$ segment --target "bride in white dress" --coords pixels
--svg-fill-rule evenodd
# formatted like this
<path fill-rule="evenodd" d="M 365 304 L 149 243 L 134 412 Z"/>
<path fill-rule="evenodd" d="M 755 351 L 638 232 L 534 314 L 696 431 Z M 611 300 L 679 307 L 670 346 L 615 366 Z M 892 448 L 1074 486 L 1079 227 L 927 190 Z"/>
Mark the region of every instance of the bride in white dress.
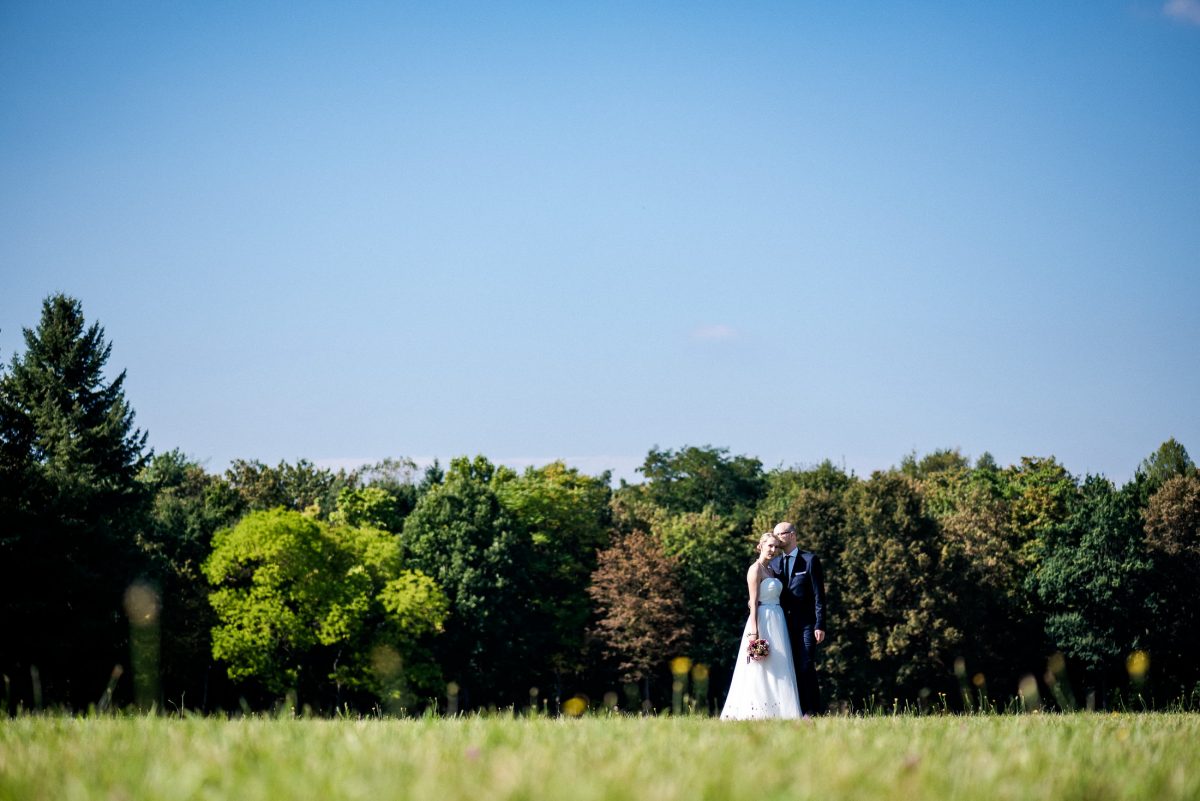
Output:
<path fill-rule="evenodd" d="M 784 614 L 779 600 L 783 587 L 782 581 L 769 575 L 767 564 L 778 552 L 779 544 L 774 535 L 769 532 L 762 535 L 757 547 L 760 556 L 749 568 L 747 574 L 750 614 L 746 625 L 728 695 L 720 718 L 727 719 L 796 718 L 801 716 L 796 677 Z M 769 644 L 769 654 L 760 661 L 747 660 L 746 647 L 752 639 L 765 639 Z"/>

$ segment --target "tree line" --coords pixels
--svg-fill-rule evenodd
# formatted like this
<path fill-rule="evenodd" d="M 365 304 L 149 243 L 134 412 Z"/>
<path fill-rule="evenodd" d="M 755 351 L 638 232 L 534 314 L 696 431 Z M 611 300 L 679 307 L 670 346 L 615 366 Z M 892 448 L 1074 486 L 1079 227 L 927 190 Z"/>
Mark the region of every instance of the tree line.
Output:
<path fill-rule="evenodd" d="M 347 709 L 396 713 L 534 706 L 551 712 L 591 705 L 717 709 L 727 687 L 745 616 L 744 573 L 759 533 L 786 519 L 796 523 L 802 547 L 820 555 L 826 574 L 829 637 L 817 665 L 829 707 L 853 709 L 904 702 L 955 709 L 1002 706 L 1014 699 L 1068 709 L 1119 703 L 1200 705 L 1200 473 L 1182 445 L 1171 438 L 1146 458 L 1123 487 L 1096 475 L 1075 476 L 1053 457 L 1028 457 L 1004 467 L 986 453 L 972 461 L 953 448 L 907 457 L 891 469 L 862 478 L 832 463 L 765 469 L 760 460 L 708 445 L 649 450 L 637 484 L 584 474 L 558 461 L 517 472 L 478 456 L 420 468 L 408 459 L 392 459 L 351 471 L 323 469 L 305 460 L 275 465 L 240 459 L 218 475 L 179 451 L 151 452 L 124 391 L 124 373 L 106 377 L 112 346 L 74 298 L 47 297 L 38 323 L 0 374 L 0 662 L 7 710 L 121 706 L 212 710 L 267 709 L 283 701 L 325 713 Z"/>

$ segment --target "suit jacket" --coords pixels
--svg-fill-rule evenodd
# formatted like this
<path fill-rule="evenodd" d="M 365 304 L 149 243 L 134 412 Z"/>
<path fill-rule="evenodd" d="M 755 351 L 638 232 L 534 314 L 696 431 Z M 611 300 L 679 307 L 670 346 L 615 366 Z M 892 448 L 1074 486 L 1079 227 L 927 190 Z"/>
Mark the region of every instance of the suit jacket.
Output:
<path fill-rule="evenodd" d="M 818 558 L 814 553 L 801 550 L 791 570 L 792 574 L 789 580 L 782 576 L 783 556 L 776 557 L 768 563 L 773 575 L 783 580 L 785 586 L 780 600 L 786 616 L 802 625 L 810 625 L 815 629 L 825 630 L 824 597 L 823 572 Z"/>

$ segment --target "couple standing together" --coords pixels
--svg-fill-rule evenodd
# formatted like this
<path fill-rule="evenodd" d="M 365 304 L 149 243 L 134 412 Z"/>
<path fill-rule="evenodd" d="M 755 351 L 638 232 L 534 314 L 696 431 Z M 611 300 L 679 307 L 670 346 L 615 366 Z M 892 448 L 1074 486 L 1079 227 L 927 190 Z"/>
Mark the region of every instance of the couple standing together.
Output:
<path fill-rule="evenodd" d="M 814 662 L 816 646 L 824 640 L 824 585 L 820 563 L 815 554 L 800 550 L 797 544 L 795 526 L 782 521 L 770 532 L 764 533 L 756 546 L 759 556 L 748 570 L 749 614 L 729 692 L 721 717 L 729 719 L 794 718 L 819 711 L 819 697 Z M 769 642 L 769 653 L 759 661 L 747 657 L 747 644 L 760 639 Z"/>

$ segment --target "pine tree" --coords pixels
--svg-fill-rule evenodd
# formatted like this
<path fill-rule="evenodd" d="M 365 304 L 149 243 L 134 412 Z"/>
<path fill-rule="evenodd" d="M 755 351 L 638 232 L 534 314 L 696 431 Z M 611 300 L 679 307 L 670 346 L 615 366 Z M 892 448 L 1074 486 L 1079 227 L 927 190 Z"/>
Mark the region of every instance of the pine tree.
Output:
<path fill-rule="evenodd" d="M 133 427 L 133 410 L 124 396 L 124 372 L 107 382 L 103 372 L 112 350 L 99 324 L 86 326 L 79 301 L 60 294 L 45 299 L 37 330 L 24 329 L 26 353 L 13 357 L 8 370 L 0 379 L 0 566 L 0 594 L 7 623 L 3 641 L 2 671 L 12 678 L 15 700 L 77 705 L 100 699 L 115 663 L 124 661 L 125 624 L 121 609 L 122 596 L 139 565 L 134 533 L 144 495 L 135 477 L 145 462 L 146 434 Z"/>

